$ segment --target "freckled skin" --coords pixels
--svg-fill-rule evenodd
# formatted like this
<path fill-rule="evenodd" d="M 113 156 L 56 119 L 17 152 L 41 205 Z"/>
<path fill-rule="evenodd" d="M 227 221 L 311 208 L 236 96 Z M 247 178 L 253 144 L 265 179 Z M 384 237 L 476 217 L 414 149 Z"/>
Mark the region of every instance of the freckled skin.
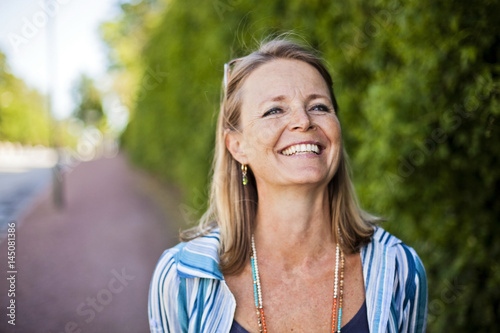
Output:
<path fill-rule="evenodd" d="M 336 244 L 331 234 L 329 203 L 327 185 L 337 171 L 342 147 L 340 125 L 332 105 L 326 83 L 315 68 L 301 61 L 278 59 L 262 65 L 249 75 L 243 84 L 241 130 L 226 135 L 226 145 L 234 158 L 243 164 L 247 164 L 255 175 L 259 200 L 255 234 L 267 328 L 269 332 L 331 332 L 331 318 Z M 249 262 L 239 275 L 225 276 L 226 283 L 235 297 L 237 305 L 235 319 L 250 332 L 258 332 L 254 301 L 251 267 Z M 349 321 L 361 306 L 364 300 L 364 287 L 360 254 L 347 254 L 345 266 L 343 324 Z M 282 150 L 293 144 L 303 142 L 316 142 L 321 148 L 320 154 L 312 153 L 288 156 L 281 154 Z"/>
<path fill-rule="evenodd" d="M 340 126 L 331 102 L 326 84 L 315 68 L 303 62 L 294 60 L 275 60 L 256 69 L 245 81 L 242 108 L 242 132 L 239 138 L 245 154 L 244 163 L 249 165 L 256 176 L 258 187 L 269 185 L 281 185 L 290 186 L 290 182 L 300 184 L 322 181 L 327 183 L 336 172 L 341 146 L 341 133 Z M 305 141 L 319 141 L 324 147 L 321 155 L 311 158 L 284 157 L 279 151 L 291 144 Z M 283 95 L 283 100 L 273 102 L 272 98 Z M 273 113 L 264 116 L 266 112 L 274 108 L 278 109 Z M 320 110 L 319 105 L 325 106 L 329 111 Z M 313 95 L 319 95 L 313 99 L 308 98 Z"/>

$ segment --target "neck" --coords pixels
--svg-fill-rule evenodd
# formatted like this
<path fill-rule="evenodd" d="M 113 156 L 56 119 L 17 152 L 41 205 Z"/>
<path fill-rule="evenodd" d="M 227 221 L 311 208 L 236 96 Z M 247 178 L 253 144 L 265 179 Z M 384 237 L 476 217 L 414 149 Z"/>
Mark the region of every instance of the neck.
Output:
<path fill-rule="evenodd" d="M 313 260 L 320 258 L 322 254 L 328 255 L 336 245 L 333 239 L 331 227 L 330 205 L 326 186 L 322 188 L 291 188 L 273 189 L 259 187 L 259 200 L 255 238 L 257 251 L 270 260 L 276 261 L 292 267 L 306 265 Z"/>

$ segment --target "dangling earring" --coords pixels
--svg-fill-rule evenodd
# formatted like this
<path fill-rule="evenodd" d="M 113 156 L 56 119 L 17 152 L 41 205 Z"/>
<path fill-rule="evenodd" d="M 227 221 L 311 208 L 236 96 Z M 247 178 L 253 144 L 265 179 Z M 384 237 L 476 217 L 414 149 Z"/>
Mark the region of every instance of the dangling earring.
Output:
<path fill-rule="evenodd" d="M 247 185 L 248 181 L 247 174 L 247 166 L 246 164 L 242 164 L 241 166 L 242 174 L 242 183 L 244 186 Z"/>

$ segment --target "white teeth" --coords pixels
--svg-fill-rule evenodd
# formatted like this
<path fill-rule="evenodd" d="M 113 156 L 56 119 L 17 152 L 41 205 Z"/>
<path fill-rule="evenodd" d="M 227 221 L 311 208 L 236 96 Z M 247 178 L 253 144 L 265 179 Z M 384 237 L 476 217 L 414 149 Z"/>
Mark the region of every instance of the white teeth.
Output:
<path fill-rule="evenodd" d="M 302 153 L 308 153 L 313 152 L 317 154 L 319 154 L 320 150 L 318 145 L 314 144 L 299 144 L 290 147 L 286 149 L 281 152 L 282 154 L 287 156 Z"/>

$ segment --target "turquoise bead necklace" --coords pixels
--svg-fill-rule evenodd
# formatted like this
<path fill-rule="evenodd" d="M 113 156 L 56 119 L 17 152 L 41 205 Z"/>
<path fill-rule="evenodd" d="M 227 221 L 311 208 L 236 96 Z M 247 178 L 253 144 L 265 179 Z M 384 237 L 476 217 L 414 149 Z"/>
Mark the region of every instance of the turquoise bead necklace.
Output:
<path fill-rule="evenodd" d="M 343 253 L 340 249 L 337 242 L 336 249 L 335 275 L 334 278 L 334 290 L 332 316 L 332 333 L 341 333 L 341 324 L 343 296 L 344 276 L 344 270 L 345 258 Z M 253 284 L 256 312 L 260 333 L 267 333 L 262 296 L 260 277 L 256 250 L 254 236 L 252 233 L 251 244 L 251 261 L 253 280 Z M 340 273 L 339 270 L 339 265 L 340 267 Z"/>

